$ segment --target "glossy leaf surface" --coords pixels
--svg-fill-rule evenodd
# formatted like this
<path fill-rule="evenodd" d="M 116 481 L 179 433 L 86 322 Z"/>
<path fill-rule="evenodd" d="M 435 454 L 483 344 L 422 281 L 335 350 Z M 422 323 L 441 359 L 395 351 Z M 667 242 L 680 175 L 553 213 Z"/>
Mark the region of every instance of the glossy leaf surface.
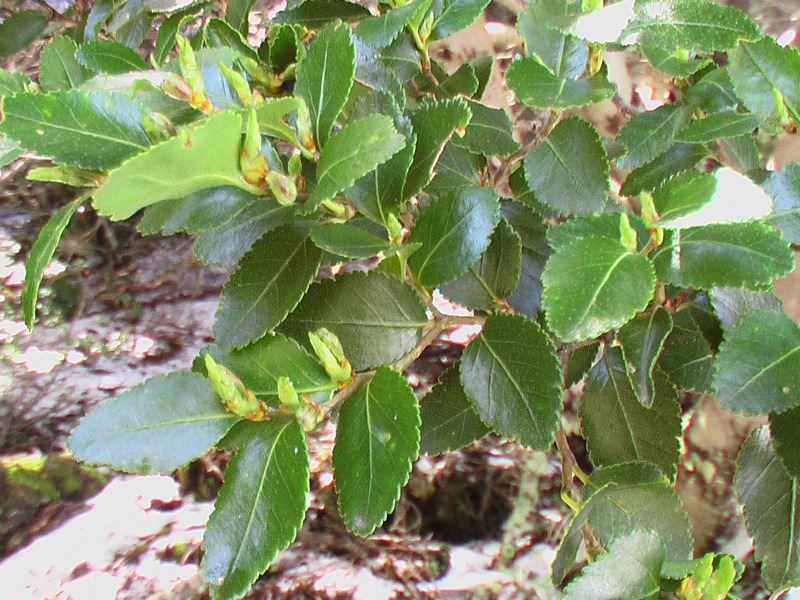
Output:
<path fill-rule="evenodd" d="M 601 72 L 586 78 L 577 80 L 564 78 L 553 74 L 549 69 L 533 58 L 527 57 L 512 62 L 507 71 L 507 83 L 519 101 L 533 108 L 543 108 L 554 107 L 562 109 L 578 107 L 608 99 L 613 96 L 615 88 Z"/>
<path fill-rule="evenodd" d="M 628 377 L 635 393 L 641 404 L 647 407 L 651 406 L 655 394 L 653 379 L 653 374 L 657 359 L 663 347 L 665 341 L 672 329 L 672 319 L 669 312 L 662 307 L 657 307 L 649 313 L 631 320 L 618 331 L 617 338 L 621 345 L 623 356 L 627 365 Z"/>
<path fill-rule="evenodd" d="M 687 124 L 691 115 L 691 108 L 685 105 L 673 104 L 666 104 L 650 112 L 643 112 L 636 115 L 620 130 L 616 139 L 626 147 L 627 153 L 622 158 L 617 160 L 617 165 L 623 168 L 639 166 L 651 160 L 671 147 L 677 132 Z"/>
<path fill-rule="evenodd" d="M 94 40 L 82 45 L 75 54 L 79 62 L 93 71 L 111 74 L 116 74 L 134 71 L 146 70 L 149 66 L 135 51 L 122 44 L 109 40 Z"/>
<path fill-rule="evenodd" d="M 318 247 L 331 253 L 349 258 L 369 258 L 379 253 L 390 249 L 391 245 L 385 238 L 381 238 L 365 230 L 343 223 L 323 223 L 313 228 L 311 232 L 311 238 Z"/>

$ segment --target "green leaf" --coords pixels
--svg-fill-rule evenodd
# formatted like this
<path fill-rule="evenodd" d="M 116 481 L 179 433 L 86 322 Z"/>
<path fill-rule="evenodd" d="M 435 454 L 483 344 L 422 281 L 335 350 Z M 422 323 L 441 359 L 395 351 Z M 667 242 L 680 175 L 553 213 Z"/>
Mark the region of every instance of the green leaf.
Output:
<path fill-rule="evenodd" d="M 177 371 L 165 376 L 152 377 L 119 395 L 100 404 L 87 415 L 73 431 L 68 441 L 68 448 L 77 458 L 95 464 L 106 464 L 118 470 L 147 474 L 155 473 L 166 474 L 201 455 L 226 434 L 239 418 L 226 410 L 209 381 L 199 374 Z"/>
<path fill-rule="evenodd" d="M 751 40 L 761 37 L 758 27 L 740 9 L 699 0 L 636 0 L 633 16 L 622 36 L 626 43 L 635 43 L 646 46 L 656 46 L 668 52 L 683 49 L 699 52 L 725 51 L 735 47 L 740 39 Z"/>
<path fill-rule="evenodd" d="M 730 168 L 741 173 L 747 173 L 753 171 L 757 171 L 761 169 L 761 158 L 753 135 L 745 135 L 732 138 L 723 138 L 718 140 L 717 144 L 720 149 L 721 155 Z"/>
<path fill-rule="evenodd" d="M 464 147 L 456 144 L 456 139 L 451 139 L 445 146 L 436 164 L 435 170 L 436 174 L 425 190 L 433 196 L 441 196 L 460 188 L 481 186 L 485 177 L 485 171 L 487 163 L 485 158 L 471 152 Z"/>
<path fill-rule="evenodd" d="M 421 191 L 429 182 L 435 165 L 446 143 L 451 137 L 456 128 L 466 127 L 470 121 L 471 113 L 465 100 L 461 98 L 456 98 L 433 103 L 424 103 L 411 115 L 410 119 L 417 138 L 412 164 L 408 171 L 407 177 L 402 196 L 407 199 Z"/>
<path fill-rule="evenodd" d="M 490 0 L 443 0 L 441 10 L 437 15 L 433 23 L 431 39 L 442 39 L 464 29 L 473 23 L 483 12 Z"/>
<path fill-rule="evenodd" d="M 680 389 L 687 390 L 706 391 L 710 385 L 714 358 L 712 350 L 708 342 L 692 316 L 690 310 L 680 310 L 673 313 L 673 328 L 666 340 L 657 364 L 668 376 L 674 385 Z"/>
<path fill-rule="evenodd" d="M 800 476 L 800 435 L 800 407 L 796 406 L 785 412 L 781 413 L 770 413 L 769 418 L 770 428 L 775 452 L 780 458 L 784 467 L 791 476 L 796 479 Z"/>
<path fill-rule="evenodd" d="M 25 49 L 42 34 L 48 22 L 47 17 L 39 11 L 33 10 L 24 10 L 17 12 L 13 12 L 0 23 L 0 58 L 5 58 Z"/>
<path fill-rule="evenodd" d="M 256 202 L 252 203 L 241 212 L 220 226 L 200 233 L 195 240 L 194 253 L 207 264 L 215 264 L 228 268 L 235 266 L 257 239 L 286 221 L 290 211 L 287 207 L 282 206 L 273 198 L 263 198 Z"/>
<path fill-rule="evenodd" d="M 741 102 L 736 93 L 729 75 L 728 67 L 718 67 L 712 69 L 701 77 L 694 85 L 686 90 L 684 97 L 690 103 L 702 109 L 707 113 L 712 113 L 729 110 L 735 110 Z"/>
<path fill-rule="evenodd" d="M 578 0 L 537 0 L 528 4 L 525 11 L 526 16 L 532 21 L 557 30 L 565 30 L 570 28 L 574 23 L 576 19 L 582 12 L 582 2 Z"/>
<path fill-rule="evenodd" d="M 85 198 L 79 197 L 56 211 L 39 233 L 36 241 L 31 249 L 26 265 L 25 285 L 22 294 L 22 304 L 25 323 L 29 331 L 33 328 L 39 289 L 44 273 L 45 268 L 52 258 L 64 231 L 78 207 Z"/>
<path fill-rule="evenodd" d="M 728 71 L 736 93 L 750 110 L 760 115 L 776 117 L 780 116 L 776 110 L 774 90 L 778 91 L 782 97 L 786 109 L 796 122 L 800 122 L 800 84 L 795 75 L 800 67 L 800 53 L 795 47 L 780 47 L 772 37 L 765 37 L 755 43 L 743 43 L 729 53 L 729 63 Z"/>
<path fill-rule="evenodd" d="M 505 220 L 501 219 L 491 237 L 490 244 L 478 260 L 468 267 L 468 271 L 456 279 L 440 288 L 441 293 L 455 303 L 474 309 L 492 308 L 509 297 L 515 288 L 519 277 L 522 247 L 520 237 Z"/>
<path fill-rule="evenodd" d="M 589 77 L 581 79 L 569 79 L 555 75 L 545 66 L 532 57 L 525 57 L 514 60 L 508 68 L 506 74 L 506 79 L 508 86 L 522 103 L 533 108 L 573 108 L 599 102 L 612 97 L 615 92 L 615 87 L 608 80 L 604 72 L 599 72 Z"/>
<path fill-rule="evenodd" d="M 622 327 L 617 334 L 617 338 L 621 345 L 623 355 L 626 365 L 634 367 L 627 367 L 628 378 L 637 397 L 642 405 L 649 408 L 652 404 L 655 392 L 653 377 L 656 362 L 666 339 L 672 329 L 672 319 L 669 312 L 662 307 L 657 306 L 648 314 L 635 318 Z"/>
<path fill-rule="evenodd" d="M 754 292 L 738 288 L 723 288 L 715 287 L 710 293 L 711 303 L 723 329 L 727 329 L 738 319 L 741 314 L 754 309 L 764 308 L 782 312 L 783 308 L 781 302 L 773 292 Z"/>
<path fill-rule="evenodd" d="M 452 74 L 443 79 L 440 84 L 430 91 L 439 99 L 451 98 L 460 95 L 467 97 L 471 97 L 476 93 L 478 86 L 478 81 L 471 63 L 464 63 Z"/>
<path fill-rule="evenodd" d="M 0 167 L 3 167 L 9 164 L 21 156 L 23 152 L 22 148 L 16 140 L 12 140 L 4 136 L 0 135 Z"/>
<path fill-rule="evenodd" d="M 409 20 L 419 8 L 421 3 L 417 1 L 408 3 L 388 11 L 383 15 L 362 20 L 355 29 L 355 35 L 365 44 L 377 50 L 384 48 L 392 43 L 403 30 Z"/>
<path fill-rule="evenodd" d="M 369 232 L 345 223 L 322 223 L 314 227 L 311 232 L 311 238 L 318 247 L 336 255 L 355 259 L 372 257 L 378 253 L 390 249 L 391 245 L 385 238 L 381 238 Z"/>
<path fill-rule="evenodd" d="M 25 92 L 31 85 L 31 80 L 26 74 L 19 72 L 0 69 L 0 97 Z M 40 68 L 41 66 L 41 58 L 40 60 Z"/>
<path fill-rule="evenodd" d="M 608 553 L 603 555 L 583 569 L 578 577 L 567 586 L 565 600 L 585 600 L 589 598 L 596 600 L 656 600 L 659 594 L 661 569 L 665 559 L 665 551 L 662 539 L 656 532 L 635 530 L 612 541 L 609 546 Z"/>
<path fill-rule="evenodd" d="M 620 131 L 616 139 L 628 149 L 624 157 L 617 160 L 617 165 L 622 168 L 637 167 L 656 157 L 671 147 L 677 132 L 687 124 L 691 116 L 691 107 L 677 104 L 666 104 L 652 111 L 640 113 L 633 117 Z"/>
<path fill-rule="evenodd" d="M 135 51 L 122 44 L 109 40 L 95 40 L 82 45 L 75 53 L 75 56 L 80 63 L 92 71 L 111 74 L 117 74 L 132 71 L 148 70 L 148 65 Z"/>
<path fill-rule="evenodd" d="M 143 0 L 143 6 L 149 11 L 155 13 L 172 13 L 176 11 L 184 10 L 198 6 L 203 4 L 206 0 Z"/>
<path fill-rule="evenodd" d="M 258 55 L 255 49 L 248 44 L 246 39 L 247 31 L 241 32 L 232 25 L 218 18 L 211 18 L 206 25 L 204 32 L 206 44 L 213 47 L 227 47 L 232 48 L 244 56 L 253 60 L 258 60 Z"/>
<path fill-rule="evenodd" d="M 286 321 L 282 329 L 305 344 L 308 332 L 323 327 L 337 335 L 354 369 L 361 370 L 387 363 L 399 358 L 417 345 L 424 327 L 428 324 L 424 308 L 415 290 L 408 284 L 398 279 L 379 272 L 366 273 L 347 273 L 339 275 L 335 280 L 327 279 L 312 285 L 302 302 Z"/>
<path fill-rule="evenodd" d="M 518 17 L 517 28 L 520 35 L 523 39 L 528 56 L 535 57 L 555 75 L 567 79 L 576 79 L 584 72 L 588 57 L 588 49 L 585 41 L 532 20 L 527 10 Z"/>
<path fill-rule="evenodd" d="M 653 195 L 654 204 L 659 217 L 655 223 L 662 226 L 673 220 L 696 212 L 710 201 L 717 188 L 717 178 L 711 173 L 704 173 L 693 170 L 680 173 L 665 181 L 654 190 Z"/>
<path fill-rule="evenodd" d="M 247 36 L 249 23 L 248 19 L 250 11 L 256 0 L 230 0 L 227 4 L 225 12 L 225 21 L 242 34 Z"/>
<path fill-rule="evenodd" d="M 314 137 L 319 147 L 323 148 L 327 142 L 333 125 L 346 102 L 352 86 L 356 63 L 355 48 L 350 27 L 341 23 L 335 23 L 322 30 L 308 48 L 308 52 L 298 65 L 296 78 L 295 93 L 305 100 L 310 112 L 314 129 Z"/>
<path fill-rule="evenodd" d="M 641 219 L 632 214 L 622 213 L 602 213 L 600 214 L 583 214 L 562 222 L 548 229 L 547 234 L 547 242 L 555 250 L 562 250 L 571 243 L 589 236 L 604 237 L 622 242 L 621 233 L 622 224 L 626 218 L 637 234 L 638 244 L 641 249 L 648 240 L 648 232 Z"/>
<path fill-rule="evenodd" d="M 529 151 L 524 160 L 525 173 L 531 190 L 535 193 L 537 199 L 563 214 L 576 214 L 602 211 L 605 205 L 609 171 L 605 151 L 593 126 L 579 117 L 569 117 L 560 122 L 544 140 Z"/>
<path fill-rule="evenodd" d="M 601 359 L 590 371 L 581 400 L 579 412 L 581 427 L 592 463 L 599 466 L 617 464 L 632 461 L 648 461 L 659 467 L 670 479 L 674 478 L 680 450 L 679 438 L 681 434 L 681 410 L 677 397 L 677 392 L 662 372 L 656 370 L 651 399 L 652 406 L 648 408 L 643 407 L 630 383 L 625 361 L 619 348 L 607 348 Z"/>
<path fill-rule="evenodd" d="M 420 404 L 421 427 L 420 434 L 420 453 L 432 456 L 448 451 L 456 450 L 485 436 L 490 431 L 481 420 L 464 390 L 459 378 L 459 366 L 454 366 L 446 370 L 432 390 L 421 399 Z"/>
<path fill-rule="evenodd" d="M 787 473 L 772 447 L 768 426 L 763 426 L 750 434 L 739 453 L 734 481 L 738 498 L 744 505 L 744 515 L 748 533 L 754 538 L 755 559 L 761 562 L 761 573 L 771 589 L 775 590 L 798 584 L 800 580 L 800 545 L 797 540 L 800 527 L 800 514 L 796 509 L 800 499 L 800 484 Z"/>
<path fill-rule="evenodd" d="M 520 275 L 515 289 L 508 299 L 509 304 L 517 311 L 533 319 L 540 308 L 542 287 L 541 276 L 545 263 L 551 252 L 545 237 L 547 227 L 543 220 L 531 210 L 517 202 L 505 201 L 501 208 L 501 215 L 505 218 L 520 237 L 522 246 L 520 265 Z"/>
<path fill-rule="evenodd" d="M 402 374 L 382 364 L 377 370 L 374 377 L 362 385 L 340 408 L 333 457 L 334 478 L 340 512 L 348 529 L 358 535 L 367 536 L 384 521 L 393 508 L 411 472 L 411 463 L 418 457 L 420 419 L 416 396 Z"/>
<path fill-rule="evenodd" d="M 371 16 L 367 8 L 346 0 L 305 0 L 301 5 L 278 12 L 271 23 L 299 23 L 310 29 L 318 29 L 332 22 L 339 20 L 347 22 L 360 21 Z"/>
<path fill-rule="evenodd" d="M 300 301 L 317 273 L 321 259 L 321 252 L 311 241 L 309 234 L 289 225 L 265 233 L 241 259 L 237 270 L 233 273 L 221 292 L 221 299 L 213 329 L 214 336 L 221 345 L 239 347 L 259 338 L 279 325 L 287 315 Z"/>
<path fill-rule="evenodd" d="M 639 50 L 644 58 L 648 61 L 653 68 L 660 72 L 673 77 L 687 78 L 709 64 L 711 60 L 705 57 L 697 57 L 685 58 L 662 48 L 655 46 L 640 46 Z"/>
<path fill-rule="evenodd" d="M 106 33 L 111 34 L 115 40 L 132 48 L 139 48 L 151 29 L 153 18 L 150 12 L 146 9 L 142 0 L 128 0 L 120 9 L 115 11 L 112 18 L 106 27 Z"/>
<path fill-rule="evenodd" d="M 569 353 L 567 364 L 564 377 L 564 384 L 565 388 L 571 387 L 581 381 L 584 377 L 594 365 L 598 356 L 598 352 L 601 347 L 600 341 L 594 343 L 577 347 Z"/>
<path fill-rule="evenodd" d="M 724 287 L 743 287 L 755 290 L 761 289 L 770 284 L 773 279 L 780 277 L 791 271 L 794 265 L 793 252 L 779 231 L 758 221 L 739 223 L 723 223 L 670 231 L 665 236 L 664 242 L 652 257 L 660 280 L 672 284 L 707 289 L 717 286 Z"/>
<path fill-rule="evenodd" d="M 708 150 L 701 144 L 691 144 L 678 142 L 663 154 L 633 170 L 625 180 L 619 194 L 626 196 L 634 196 L 645 190 L 653 190 L 662 182 L 679 173 L 691 169 L 704 158 L 708 155 Z"/>
<path fill-rule="evenodd" d="M 386 161 L 404 147 L 406 141 L 404 136 L 395 130 L 392 118 L 385 115 L 372 115 L 349 123 L 333 135 L 322 151 L 317 166 L 317 186 L 312 193 L 308 202 L 315 206 L 345 190 L 356 181 Z"/>
<path fill-rule="evenodd" d="M 2 98 L 1 106 L 3 119 L 0 123 L 0 132 L 13 139 L 19 140 L 24 148 L 43 156 L 52 157 L 56 162 L 101 170 L 114 167 L 124 160 L 148 148 L 151 143 L 141 120 L 146 111 L 140 104 L 120 94 L 96 93 L 85 95 L 75 90 L 40 94 L 19 94 Z"/>
<path fill-rule="evenodd" d="M 676 134 L 675 138 L 680 141 L 695 143 L 708 143 L 720 138 L 728 138 L 751 134 L 761 122 L 761 118 L 749 113 L 738 113 L 734 111 L 724 111 L 714 113 L 700 120 L 692 122 Z"/>
<path fill-rule="evenodd" d="M 793 244 L 800 244 L 800 164 L 792 162 L 773 172 L 763 184 L 763 189 L 774 200 L 773 213 L 766 218 L 767 222 L 779 228 L 787 240 Z"/>
<path fill-rule="evenodd" d="M 168 59 L 170 54 L 176 43 L 176 36 L 185 23 L 191 20 L 193 16 L 198 10 L 195 9 L 180 11 L 169 16 L 160 24 L 154 45 L 154 49 L 150 57 L 154 65 L 160 66 Z"/>
<path fill-rule="evenodd" d="M 521 315 L 496 313 L 489 316 L 481 333 L 470 342 L 464 352 L 460 368 L 461 380 L 465 391 L 483 421 L 503 436 L 515 439 L 527 446 L 541 450 L 548 449 L 552 443 L 561 407 L 561 372 L 553 343 L 537 323 Z"/>
<path fill-rule="evenodd" d="M 463 138 L 456 138 L 451 141 L 457 145 L 462 146 L 474 152 L 485 155 L 509 156 L 520 149 L 520 144 L 514 139 L 512 123 L 505 110 L 498 108 L 493 108 L 472 100 L 468 101 L 472 116 Z"/>
<path fill-rule="evenodd" d="M 431 201 L 422 211 L 408 238 L 409 243 L 421 242 L 424 246 L 409 258 L 409 265 L 420 285 L 431 288 L 454 279 L 467 271 L 468 267 L 477 260 L 488 246 L 491 234 L 499 220 L 499 199 L 496 191 L 491 188 L 470 187 L 461 189 Z"/>
<path fill-rule="evenodd" d="M 276 555 L 293 541 L 305 515 L 309 485 L 309 458 L 303 432 L 295 417 L 282 417 L 266 421 L 242 423 L 236 432 L 241 444 L 225 470 L 225 480 L 217 498 L 204 535 L 202 569 L 205 581 L 215 589 L 214 598 L 237 599 L 247 591 L 259 575 L 265 571 Z"/>
<path fill-rule="evenodd" d="M 638 312 L 644 309 L 652 297 L 655 284 L 655 274 L 651 262 L 644 255 L 630 253 L 620 242 L 607 238 L 591 236 L 572 243 L 552 255 L 546 263 L 542 277 L 544 287 L 542 301 L 548 324 L 555 334 L 565 342 L 590 339 L 627 322 Z"/>
<path fill-rule="evenodd" d="M 727 330 L 717 358 L 714 385 L 720 402 L 725 408 L 750 415 L 765 414 L 771 411 L 784 412 L 797 404 L 797 392 L 800 388 L 800 329 L 788 315 L 768 309 L 757 309 L 745 313 Z"/>
<path fill-rule="evenodd" d="M 66 90 L 76 88 L 91 77 L 92 73 L 79 63 L 75 55 L 78 47 L 74 40 L 65 36 L 56 35 L 43 47 L 40 57 L 40 75 L 39 80 L 44 91 Z"/>

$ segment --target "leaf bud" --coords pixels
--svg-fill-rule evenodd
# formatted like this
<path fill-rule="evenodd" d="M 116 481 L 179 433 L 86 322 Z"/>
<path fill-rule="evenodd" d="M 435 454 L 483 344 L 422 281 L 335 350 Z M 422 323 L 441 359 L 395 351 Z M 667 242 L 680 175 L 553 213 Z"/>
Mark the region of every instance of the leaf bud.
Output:
<path fill-rule="evenodd" d="M 291 380 L 288 376 L 279 376 L 277 383 L 277 387 L 278 397 L 282 408 L 286 409 L 290 414 L 296 412 L 300 404 L 299 398 Z"/>
<path fill-rule="evenodd" d="M 256 103 L 248 81 L 237 71 L 228 67 L 223 63 L 219 61 L 218 66 L 221 73 L 234 89 L 239 99 L 244 107 L 253 107 Z"/>
<path fill-rule="evenodd" d="M 240 379 L 228 368 L 216 362 L 210 354 L 205 354 L 204 360 L 208 376 L 215 390 L 220 397 L 227 410 L 236 415 L 255 421 L 264 419 L 267 411 L 265 404 L 255 396 L 253 392 L 244 386 Z"/>
<path fill-rule="evenodd" d="M 322 363 L 328 375 L 334 380 L 344 384 L 352 379 L 352 369 L 348 359 L 345 357 L 343 349 L 339 340 L 335 334 L 324 328 L 320 328 L 315 332 L 309 332 L 308 336 L 315 353 Z"/>
<path fill-rule="evenodd" d="M 282 173 L 275 171 L 271 171 L 266 174 L 265 181 L 271 191 L 279 203 L 284 206 L 289 206 L 293 204 L 297 197 L 297 189 L 295 184 L 289 177 Z"/>
<path fill-rule="evenodd" d="M 251 109 L 248 119 L 245 136 L 240 155 L 240 167 L 246 181 L 254 185 L 263 186 L 269 171 L 266 160 L 261 153 L 261 143 L 262 145 L 261 133 L 256 115 L 255 110 Z"/>
<path fill-rule="evenodd" d="M 296 112 L 296 123 L 297 131 L 302 147 L 311 152 L 315 152 L 316 148 L 313 135 L 311 117 L 307 106 L 302 98 L 298 98 L 300 102 Z"/>
<path fill-rule="evenodd" d="M 191 106 L 203 112 L 210 112 L 213 107 L 205 94 L 205 84 L 203 76 L 197 64 L 194 51 L 189 41 L 184 37 L 178 34 L 176 38 L 178 49 L 178 57 L 181 73 L 186 82 L 191 90 L 188 101 Z"/>
<path fill-rule="evenodd" d="M 294 153 L 289 156 L 288 162 L 288 173 L 291 177 L 296 179 L 298 177 L 302 174 L 302 164 L 301 157 L 298 153 Z"/>
<path fill-rule="evenodd" d="M 631 225 L 627 213 L 621 213 L 620 218 L 620 224 L 619 228 L 620 234 L 620 240 L 629 252 L 634 253 L 637 251 L 637 234 Z"/>
<path fill-rule="evenodd" d="M 397 218 L 393 213 L 389 213 L 386 224 L 390 242 L 394 245 L 401 245 L 403 240 L 403 227 Z"/>
<path fill-rule="evenodd" d="M 304 431 L 309 432 L 313 430 L 323 419 L 325 414 L 323 408 L 312 401 L 307 395 L 303 395 L 298 409 L 295 416 Z"/>

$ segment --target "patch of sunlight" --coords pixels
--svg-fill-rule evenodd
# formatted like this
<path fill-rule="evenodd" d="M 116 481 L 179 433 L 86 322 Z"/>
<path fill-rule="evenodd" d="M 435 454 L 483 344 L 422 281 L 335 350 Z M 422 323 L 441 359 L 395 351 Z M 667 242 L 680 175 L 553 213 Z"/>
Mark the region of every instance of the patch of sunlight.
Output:
<path fill-rule="evenodd" d="M 16 364 L 22 364 L 28 371 L 43 374 L 49 372 L 64 360 L 65 356 L 63 353 L 50 350 L 40 350 L 34 346 L 30 346 L 20 355 L 12 356 L 11 361 Z"/>

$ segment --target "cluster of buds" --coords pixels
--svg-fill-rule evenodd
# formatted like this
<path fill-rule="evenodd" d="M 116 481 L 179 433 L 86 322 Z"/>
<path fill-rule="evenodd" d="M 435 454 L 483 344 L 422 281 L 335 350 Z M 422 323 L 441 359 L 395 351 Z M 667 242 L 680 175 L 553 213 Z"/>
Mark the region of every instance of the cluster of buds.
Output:
<path fill-rule="evenodd" d="M 162 86 L 165 93 L 172 97 L 185 101 L 191 106 L 205 113 L 213 111 L 213 106 L 205 93 L 205 81 L 197 64 L 195 54 L 189 41 L 181 35 L 177 35 L 178 58 L 181 74 L 170 74 Z"/>
<path fill-rule="evenodd" d="M 247 125 L 244 141 L 240 155 L 240 167 L 246 181 L 251 184 L 263 188 L 268 188 L 281 205 L 288 206 L 294 203 L 297 197 L 297 188 L 293 179 L 284 174 L 277 171 L 270 170 L 265 158 L 261 152 L 261 133 L 255 110 L 251 109 Z"/>
<path fill-rule="evenodd" d="M 683 600 L 724 600 L 737 578 L 736 569 L 732 557 L 727 554 L 719 555 L 716 561 L 714 553 L 707 553 L 696 566 L 691 575 L 683 580 L 677 594 Z"/>
<path fill-rule="evenodd" d="M 291 414 L 295 416 L 302 428 L 306 431 L 312 431 L 322 420 L 325 414 L 323 408 L 317 404 L 307 395 L 298 396 L 291 380 L 286 376 L 281 376 L 278 380 L 278 395 L 280 403 L 279 410 L 284 414 Z"/>
<path fill-rule="evenodd" d="M 264 402 L 257 398 L 251 390 L 245 387 L 241 380 L 228 368 L 216 362 L 211 355 L 205 354 L 204 360 L 209 379 L 228 411 L 244 418 L 255 421 L 264 420 L 267 416 L 268 409 Z"/>
<path fill-rule="evenodd" d="M 333 381 L 337 381 L 342 388 L 346 385 L 353 379 L 353 371 L 349 361 L 344 354 L 342 346 L 338 338 L 335 334 L 324 328 L 320 328 L 313 332 L 309 332 L 308 335 L 310 342 L 317 356 L 321 361 L 326 372 Z"/>

